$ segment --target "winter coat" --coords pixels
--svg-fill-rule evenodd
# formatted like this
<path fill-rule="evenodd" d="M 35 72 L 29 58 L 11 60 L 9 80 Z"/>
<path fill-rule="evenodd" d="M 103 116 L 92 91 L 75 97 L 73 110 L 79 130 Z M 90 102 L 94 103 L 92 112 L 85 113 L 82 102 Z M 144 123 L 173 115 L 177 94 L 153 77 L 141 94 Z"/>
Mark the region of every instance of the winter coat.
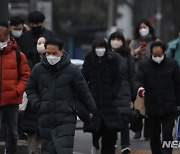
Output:
<path fill-rule="evenodd" d="M 43 58 L 40 63 L 36 64 L 33 69 L 27 84 L 26 92 L 33 109 L 38 112 L 38 121 L 42 147 L 42 153 L 51 154 L 55 153 L 60 154 L 73 154 L 73 144 L 76 125 L 76 116 L 73 112 L 71 106 L 75 92 L 78 95 L 90 113 L 93 113 L 96 109 L 94 101 L 88 89 L 88 87 L 78 67 L 70 62 L 70 60 L 66 53 L 62 57 L 60 62 L 53 66 L 49 64 L 45 56 Z"/>
<path fill-rule="evenodd" d="M 43 37 L 47 38 L 55 36 L 55 34 L 47 29 L 45 27 L 41 32 L 40 34 L 36 34 L 36 36 L 31 30 L 24 32 L 18 40 L 18 44 L 23 51 L 26 56 L 28 60 L 28 63 L 31 69 L 33 68 L 36 63 L 40 62 L 40 57 L 38 52 L 37 51 L 36 46 L 38 38 L 43 36 Z M 31 102 L 30 104 L 29 100 L 26 108 L 24 112 L 23 123 L 23 132 L 28 133 L 35 133 L 38 129 L 38 123 L 37 112 L 34 111 L 31 106 Z"/>
<path fill-rule="evenodd" d="M 95 63 L 95 54 L 93 51 L 89 53 L 85 59 L 82 69 L 82 73 L 88 84 L 91 93 L 94 99 L 97 106 L 97 115 L 95 115 L 90 124 L 85 124 L 84 127 L 84 131 L 87 132 L 92 132 L 98 130 L 99 130 L 100 126 L 101 120 L 103 120 L 108 130 L 115 131 L 120 131 L 124 126 L 124 124 L 122 120 L 122 117 L 118 110 L 118 107 L 120 107 L 120 103 L 117 99 L 121 86 L 122 82 L 122 80 L 119 67 L 120 63 L 120 59 L 121 59 L 119 55 L 111 52 L 106 52 L 102 63 L 100 64 Z"/>
<path fill-rule="evenodd" d="M 168 57 L 172 58 L 176 60 L 177 60 L 177 61 L 180 67 L 180 35 L 178 38 L 168 43 L 168 47 L 166 51 L 167 58 Z"/>
<path fill-rule="evenodd" d="M 36 34 L 36 35 L 31 31 L 33 30 L 29 30 L 23 33 L 20 37 L 18 41 L 18 44 L 20 48 L 24 53 L 25 54 L 28 61 L 28 63 L 31 69 L 32 69 L 35 64 L 39 62 L 40 62 L 40 57 L 38 52 L 37 51 L 36 47 L 37 41 L 39 37 L 46 37 L 44 38 L 54 37 L 55 35 L 54 33 L 49 30 L 45 28 L 43 28 L 40 34 Z"/>
<path fill-rule="evenodd" d="M 26 83 L 28 79 L 30 72 L 29 66 L 28 65 L 27 60 L 25 56 L 22 52 L 20 52 L 21 62 L 20 68 L 17 68 L 16 51 L 16 46 L 17 48 L 16 41 L 13 39 L 12 39 L 8 41 L 8 46 L 4 48 L 1 54 L 0 55 L 0 82 L 0 87 L 1 91 L 0 96 L 0 106 L 10 105 L 15 104 L 17 105 L 22 103 L 22 99 L 23 93 L 25 89 Z M 20 69 L 20 79 L 18 79 L 18 69 Z"/>
<path fill-rule="evenodd" d="M 153 41 L 154 41 L 151 36 L 152 35 L 149 35 L 143 38 L 141 38 L 134 40 L 132 40 L 130 44 L 131 52 L 133 56 L 135 59 L 135 65 L 136 63 L 135 67 L 137 71 L 138 66 L 141 61 L 149 59 L 151 54 L 150 49 L 150 47 Z M 145 42 L 147 43 L 146 47 L 146 51 L 144 53 L 140 53 L 136 55 L 134 55 L 135 48 L 136 50 L 140 45 L 141 42 Z"/>
<path fill-rule="evenodd" d="M 141 63 L 140 63 L 136 78 L 136 89 L 140 87 L 141 86 L 145 88 L 145 104 L 146 114 L 149 115 L 159 115 L 172 114 L 176 114 L 177 112 L 177 106 L 179 105 L 180 101 L 180 70 L 177 62 L 172 59 L 164 57 L 166 58 L 159 64 L 150 59 Z"/>
<path fill-rule="evenodd" d="M 125 50 L 120 48 L 117 52 L 117 53 L 121 55 L 122 59 L 121 61 L 120 68 L 122 79 L 122 83 L 119 98 L 117 98 L 121 101 L 119 103 L 121 104 L 119 109 L 122 114 L 129 114 L 130 106 L 130 102 L 135 100 L 135 92 L 133 90 L 133 86 L 135 75 L 135 63 L 133 57 L 131 55 L 129 50 Z"/>

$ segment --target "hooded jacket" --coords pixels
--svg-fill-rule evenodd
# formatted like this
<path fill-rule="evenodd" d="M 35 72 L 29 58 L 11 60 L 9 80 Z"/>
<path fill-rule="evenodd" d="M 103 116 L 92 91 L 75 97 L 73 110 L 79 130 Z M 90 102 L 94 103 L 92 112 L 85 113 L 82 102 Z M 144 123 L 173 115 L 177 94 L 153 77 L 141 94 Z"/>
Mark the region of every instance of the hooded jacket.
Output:
<path fill-rule="evenodd" d="M 97 39 L 93 42 L 92 46 L 92 50 L 86 57 L 83 65 L 82 70 L 83 75 L 87 82 L 91 93 L 94 99 L 97 106 L 97 114 L 92 120 L 90 124 L 88 124 L 84 125 L 84 131 L 91 132 L 95 131 L 100 129 L 100 124 L 102 119 L 103 120 L 108 130 L 115 131 L 120 131 L 124 126 L 121 114 L 120 114 L 118 109 L 119 105 L 119 101 L 117 99 L 121 86 L 122 79 L 121 76 L 119 66 L 120 66 L 121 58 L 118 54 L 112 53 L 108 51 L 108 46 L 107 42 L 103 39 Z M 106 51 L 103 57 L 99 60 L 99 56 L 98 58 L 95 53 L 95 48 L 98 47 L 105 47 Z"/>
<path fill-rule="evenodd" d="M 41 62 L 35 65 L 32 71 L 29 79 L 27 85 L 26 92 L 33 109 L 37 111 L 38 115 L 38 119 L 40 135 L 42 144 L 42 153 L 46 153 L 49 154 L 53 153 L 64 154 L 68 154 L 73 153 L 73 143 L 76 125 L 76 116 L 73 112 L 71 106 L 74 97 L 74 93 L 78 95 L 90 113 L 94 113 L 96 107 L 93 99 L 89 92 L 88 87 L 78 67 L 71 63 L 69 58 L 66 52 L 61 58 L 60 62 L 55 65 L 50 65 L 47 60 L 45 56 L 42 58 Z"/>
<path fill-rule="evenodd" d="M 28 79 L 30 72 L 30 70 L 25 56 L 21 51 L 20 53 L 21 59 L 21 63 L 20 68 L 17 68 L 16 53 L 16 47 L 17 49 L 16 41 L 13 39 L 12 39 L 8 41 L 8 46 L 5 47 L 0 55 L 0 91 L 1 89 L 0 96 L 0 106 L 10 105 L 15 104 L 17 105 L 22 103 L 22 99 L 23 93 L 25 89 L 26 83 Z M 20 69 L 20 79 L 18 79 L 18 69 Z"/>

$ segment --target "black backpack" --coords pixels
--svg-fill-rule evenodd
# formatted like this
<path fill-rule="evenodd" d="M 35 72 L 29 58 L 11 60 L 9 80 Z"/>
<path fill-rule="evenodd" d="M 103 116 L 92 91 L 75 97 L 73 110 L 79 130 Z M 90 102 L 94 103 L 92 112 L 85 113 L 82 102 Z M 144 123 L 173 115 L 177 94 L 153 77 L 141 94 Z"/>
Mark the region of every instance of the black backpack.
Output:
<path fill-rule="evenodd" d="M 21 52 L 19 48 L 17 46 L 16 51 L 16 56 L 17 66 L 18 76 L 18 80 L 20 80 L 21 73 L 20 69 L 21 61 L 21 57 L 20 52 Z"/>

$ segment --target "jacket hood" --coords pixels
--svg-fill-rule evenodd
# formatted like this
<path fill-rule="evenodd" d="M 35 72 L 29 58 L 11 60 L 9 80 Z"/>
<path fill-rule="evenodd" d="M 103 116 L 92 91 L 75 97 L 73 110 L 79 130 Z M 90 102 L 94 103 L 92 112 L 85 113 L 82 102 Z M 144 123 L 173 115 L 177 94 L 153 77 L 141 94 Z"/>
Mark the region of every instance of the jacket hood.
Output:
<path fill-rule="evenodd" d="M 41 60 L 41 64 L 45 66 L 47 68 L 53 70 L 51 71 L 56 71 L 60 70 L 66 66 L 67 64 L 71 63 L 70 60 L 70 59 L 67 52 L 64 52 L 63 56 L 62 56 L 60 61 L 56 64 L 55 65 L 51 65 L 47 60 L 46 56 L 44 54 Z"/>
<path fill-rule="evenodd" d="M 8 53 L 12 51 L 12 50 L 16 50 L 17 48 L 17 44 L 15 39 L 14 38 L 10 38 L 8 41 L 8 45 L 2 50 L 6 52 L 4 53 Z"/>
<path fill-rule="evenodd" d="M 130 55 L 130 49 L 126 44 L 124 36 L 122 32 L 117 31 L 115 32 L 110 35 L 108 43 L 109 43 L 110 49 L 111 47 L 111 43 L 110 43 L 112 39 L 119 38 L 122 42 L 123 43 L 121 47 L 115 51 L 121 55 L 121 56 L 126 57 Z"/>
<path fill-rule="evenodd" d="M 95 54 L 95 48 L 98 47 L 105 47 L 106 48 L 106 52 L 105 52 L 106 54 L 109 49 L 107 40 L 104 38 L 97 38 L 93 41 L 92 46 L 92 50 Z"/>

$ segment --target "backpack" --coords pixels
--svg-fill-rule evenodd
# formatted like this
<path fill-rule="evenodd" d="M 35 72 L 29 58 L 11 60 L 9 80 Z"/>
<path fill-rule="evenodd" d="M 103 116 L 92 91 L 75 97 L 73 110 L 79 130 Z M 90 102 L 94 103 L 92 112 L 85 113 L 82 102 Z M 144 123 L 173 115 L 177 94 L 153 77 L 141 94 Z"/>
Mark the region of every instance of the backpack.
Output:
<path fill-rule="evenodd" d="M 16 51 L 16 56 L 17 66 L 18 76 L 18 80 L 20 80 L 21 71 L 20 70 L 21 61 L 21 57 L 20 52 L 21 52 L 19 48 L 17 46 Z"/>

